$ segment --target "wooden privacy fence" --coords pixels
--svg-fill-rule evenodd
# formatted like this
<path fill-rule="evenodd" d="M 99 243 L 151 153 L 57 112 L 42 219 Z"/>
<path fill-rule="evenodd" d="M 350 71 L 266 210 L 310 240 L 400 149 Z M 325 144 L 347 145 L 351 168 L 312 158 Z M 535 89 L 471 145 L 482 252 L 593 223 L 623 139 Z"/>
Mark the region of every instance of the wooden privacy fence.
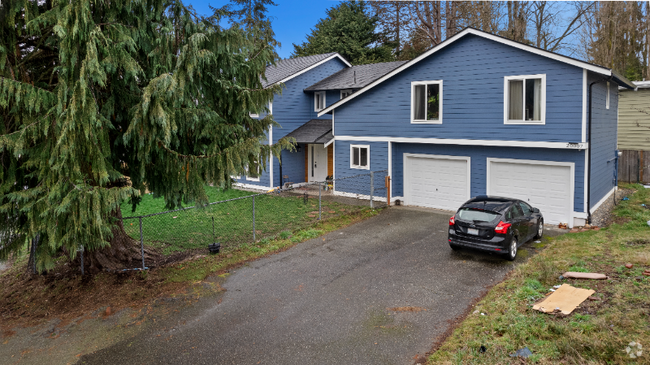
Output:
<path fill-rule="evenodd" d="M 645 184 L 650 183 L 650 151 L 644 151 L 624 150 L 619 158 L 618 167 L 618 182 L 637 183 L 643 183 Z"/>

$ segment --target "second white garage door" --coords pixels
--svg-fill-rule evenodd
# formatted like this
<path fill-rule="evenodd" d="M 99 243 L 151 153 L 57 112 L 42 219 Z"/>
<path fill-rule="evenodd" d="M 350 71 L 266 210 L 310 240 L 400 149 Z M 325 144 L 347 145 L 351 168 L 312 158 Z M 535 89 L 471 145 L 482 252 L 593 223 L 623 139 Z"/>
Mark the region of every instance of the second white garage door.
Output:
<path fill-rule="evenodd" d="M 459 206 L 470 198 L 470 157 L 411 154 L 404 154 L 404 180 L 405 200 L 406 204 L 455 211 Z"/>
<path fill-rule="evenodd" d="M 569 223 L 573 210 L 573 196 L 574 186 L 573 182 L 574 168 L 573 163 L 504 159 L 492 159 L 488 158 L 487 163 L 488 176 L 487 181 L 487 194 L 491 195 L 518 198 L 541 210 L 546 223 L 556 224 L 561 222 Z"/>

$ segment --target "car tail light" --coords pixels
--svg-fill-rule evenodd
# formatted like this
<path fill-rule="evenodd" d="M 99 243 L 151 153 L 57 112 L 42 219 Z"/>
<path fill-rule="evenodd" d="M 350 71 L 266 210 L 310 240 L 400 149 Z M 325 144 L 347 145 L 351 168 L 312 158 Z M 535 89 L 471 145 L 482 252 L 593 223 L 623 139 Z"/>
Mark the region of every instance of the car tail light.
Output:
<path fill-rule="evenodd" d="M 455 225 L 455 215 L 453 216 L 449 219 L 449 225 L 451 226 Z"/>
<path fill-rule="evenodd" d="M 505 223 L 502 221 L 500 221 L 498 225 L 494 228 L 495 233 L 504 234 L 506 234 L 511 225 L 510 223 Z"/>

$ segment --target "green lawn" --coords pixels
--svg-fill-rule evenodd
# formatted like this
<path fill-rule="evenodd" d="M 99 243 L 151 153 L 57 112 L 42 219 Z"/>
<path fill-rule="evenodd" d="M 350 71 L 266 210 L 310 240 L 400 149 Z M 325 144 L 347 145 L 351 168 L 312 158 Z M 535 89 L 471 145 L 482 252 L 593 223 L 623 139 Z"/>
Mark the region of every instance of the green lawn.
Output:
<path fill-rule="evenodd" d="M 592 230 L 579 233 L 570 233 L 551 240 L 545 239 L 546 249 L 515 269 L 508 279 L 494 287 L 470 312 L 465 320 L 429 359 L 430 364 L 650 364 L 650 277 L 642 274 L 644 270 L 650 270 L 650 211 L 641 205 L 650 205 L 650 190 L 634 184 L 635 193 L 629 196 L 629 200 L 620 202 L 614 212 L 617 222 L 599 231 Z M 592 300 L 585 301 L 568 316 L 545 314 L 533 310 L 532 305 L 550 292 L 549 288 L 564 282 L 575 287 L 596 290 Z M 567 271 L 597 272 L 607 274 L 610 280 L 560 280 L 558 276 Z M 632 341 L 644 346 L 641 358 L 632 359 L 625 350 Z M 527 346 L 534 354 L 526 360 L 511 358 L 509 354 Z M 479 350 L 482 345 L 488 350 L 483 354 Z M 633 264 L 632 268 L 626 268 L 626 263 Z"/>
<path fill-rule="evenodd" d="M 164 254 L 199 248 L 205 248 L 216 239 L 223 246 L 234 246 L 253 241 L 253 221 L 252 198 L 247 198 L 229 202 L 211 205 L 205 208 L 191 209 L 143 218 L 143 233 L 145 244 L 162 249 Z M 318 198 L 310 197 L 307 203 L 300 197 L 270 194 L 255 197 L 255 225 L 256 239 L 274 236 L 284 231 L 290 232 L 297 229 L 304 228 L 316 223 L 318 216 Z M 135 212 L 131 212 L 131 205 L 127 204 L 122 205 L 122 213 L 124 217 L 145 215 L 165 211 L 163 198 L 154 199 L 152 195 L 145 195 Z M 252 195 L 255 193 L 233 189 L 225 191 L 212 187 L 206 187 L 210 201 L 219 201 Z M 324 218 L 351 212 L 358 209 L 358 207 L 323 201 L 322 214 Z M 124 223 L 127 233 L 136 239 L 140 239 L 138 219 L 125 219 Z M 214 217 L 215 237 L 213 240 L 212 221 Z"/>

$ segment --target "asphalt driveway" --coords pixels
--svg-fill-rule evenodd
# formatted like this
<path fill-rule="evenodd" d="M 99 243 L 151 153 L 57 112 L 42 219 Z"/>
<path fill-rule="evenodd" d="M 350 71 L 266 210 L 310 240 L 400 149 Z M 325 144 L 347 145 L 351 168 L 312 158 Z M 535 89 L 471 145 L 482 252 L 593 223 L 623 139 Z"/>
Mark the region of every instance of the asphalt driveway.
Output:
<path fill-rule="evenodd" d="M 386 210 L 379 215 L 363 222 L 298 245 L 286 251 L 254 262 L 231 273 L 223 285 L 227 291 L 218 298 L 203 299 L 170 319 L 155 324 L 135 337 L 81 358 L 79 362 L 90 364 L 345 364 L 412 364 L 414 357 L 429 351 L 435 338 L 445 332 L 451 320 L 460 315 L 488 287 L 500 281 L 522 258 L 511 263 L 493 255 L 467 251 L 453 252 L 447 245 L 447 230 L 450 213 L 398 207 Z M 525 251 L 530 244 L 526 244 L 519 252 Z"/>

